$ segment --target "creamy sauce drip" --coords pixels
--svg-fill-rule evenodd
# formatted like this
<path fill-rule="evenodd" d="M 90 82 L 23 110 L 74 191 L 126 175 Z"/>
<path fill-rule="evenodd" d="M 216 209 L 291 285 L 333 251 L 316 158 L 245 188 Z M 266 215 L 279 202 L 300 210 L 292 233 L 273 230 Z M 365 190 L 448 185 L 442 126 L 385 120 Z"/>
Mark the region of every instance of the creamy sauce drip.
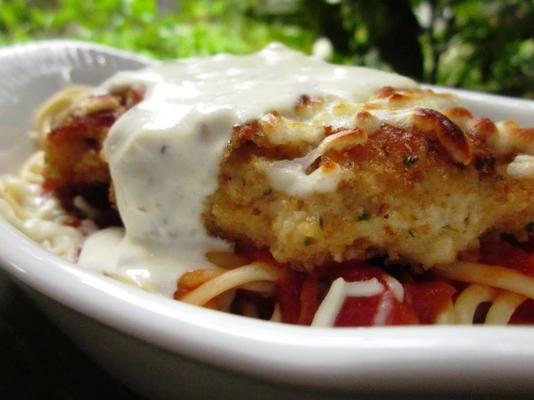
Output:
<path fill-rule="evenodd" d="M 256 54 L 245 56 L 221 55 L 163 63 L 140 71 L 119 73 L 103 84 L 97 91 L 107 91 L 138 83 L 144 84 L 147 90 L 144 100 L 124 114 L 112 127 L 104 146 L 116 192 L 118 206 L 125 228 L 125 235 L 117 249 L 118 253 L 110 267 L 116 271 L 146 270 L 149 278 L 161 275 L 159 271 L 173 271 L 170 275 L 176 278 L 186 270 L 210 266 L 204 256 L 206 251 L 230 249 L 230 244 L 208 235 L 202 223 L 202 216 L 205 198 L 216 190 L 219 163 L 234 126 L 259 117 L 274 109 L 283 115 L 293 115 L 295 103 L 301 95 L 320 96 L 329 101 L 338 100 L 356 102 L 364 101 L 379 88 L 389 86 L 408 88 L 417 86 L 410 79 L 394 74 L 364 68 L 332 65 L 289 49 L 279 44 L 272 44 Z"/>

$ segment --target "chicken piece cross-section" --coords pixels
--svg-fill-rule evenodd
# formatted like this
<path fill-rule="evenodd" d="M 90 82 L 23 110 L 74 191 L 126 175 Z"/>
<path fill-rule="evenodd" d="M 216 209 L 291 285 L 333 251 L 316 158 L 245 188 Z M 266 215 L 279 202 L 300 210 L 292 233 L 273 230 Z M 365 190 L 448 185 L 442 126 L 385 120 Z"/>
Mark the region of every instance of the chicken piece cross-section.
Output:
<path fill-rule="evenodd" d="M 527 171 L 533 164 L 534 129 L 520 129 L 510 121 L 499 127 L 487 118 L 475 118 L 454 96 L 425 90 L 408 91 L 385 88 L 363 104 L 334 103 L 304 96 L 298 102 L 293 115 L 268 114 L 257 120 L 235 127 L 232 140 L 221 163 L 218 190 L 208 199 L 205 220 L 210 232 L 228 239 L 251 243 L 255 246 L 268 248 L 277 261 L 308 269 L 334 261 L 367 258 L 374 255 L 384 255 L 429 267 L 454 261 L 460 252 L 478 247 L 479 236 L 489 232 L 510 233 L 525 239 L 528 224 L 534 220 L 534 174 Z M 520 157 L 527 157 L 518 166 L 525 174 L 514 175 L 512 166 Z"/>

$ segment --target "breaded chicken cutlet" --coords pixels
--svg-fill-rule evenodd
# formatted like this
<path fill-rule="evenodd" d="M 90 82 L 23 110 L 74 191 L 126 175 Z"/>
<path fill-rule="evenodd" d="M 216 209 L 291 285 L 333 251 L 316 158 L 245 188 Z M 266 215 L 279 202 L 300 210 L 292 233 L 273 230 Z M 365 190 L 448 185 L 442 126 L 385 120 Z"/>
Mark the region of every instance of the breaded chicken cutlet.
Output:
<path fill-rule="evenodd" d="M 125 90 L 98 96 L 85 96 L 69 108 L 67 112 L 59 114 L 56 121 L 50 121 L 54 126 L 44 139 L 42 144 L 44 148 L 46 161 L 45 176 L 45 189 L 53 191 L 67 210 L 75 214 L 82 212 L 74 204 L 74 199 L 79 196 L 83 197 L 90 207 L 95 207 L 99 209 L 98 223 L 103 226 L 120 223 L 120 219 L 114 207 L 114 203 L 109 168 L 102 151 L 103 143 L 111 126 L 123 113 L 136 104 L 143 98 L 144 88 L 140 86 L 134 86 Z"/>
<path fill-rule="evenodd" d="M 271 112 L 256 120 L 235 127 L 220 164 L 218 189 L 205 201 L 204 223 L 210 233 L 232 241 L 244 242 L 269 250 L 277 261 L 302 269 L 311 269 L 328 263 L 383 255 L 428 267 L 454 261 L 461 252 L 477 248 L 480 235 L 494 232 L 514 234 L 520 241 L 531 234 L 534 211 L 534 128 L 522 129 L 510 121 L 495 124 L 488 119 L 475 117 L 452 95 L 435 93 L 430 90 L 398 90 L 385 87 L 367 102 L 354 104 L 303 96 L 297 101 L 294 113 L 287 115 Z M 135 96 L 122 93 L 89 98 L 77 105 L 47 136 L 45 147 L 47 163 L 46 176 L 51 188 L 68 204 L 77 194 L 88 198 L 93 187 L 104 188 L 113 203 L 112 183 L 101 147 L 109 128 L 122 113 L 142 98 L 142 90 L 136 89 Z"/>

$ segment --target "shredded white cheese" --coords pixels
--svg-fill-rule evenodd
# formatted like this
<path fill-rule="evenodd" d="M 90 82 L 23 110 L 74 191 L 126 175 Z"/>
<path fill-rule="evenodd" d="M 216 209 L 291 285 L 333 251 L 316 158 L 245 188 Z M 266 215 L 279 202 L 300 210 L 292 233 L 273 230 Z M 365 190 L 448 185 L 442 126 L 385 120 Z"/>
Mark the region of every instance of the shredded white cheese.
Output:
<path fill-rule="evenodd" d="M 346 282 L 340 277 L 333 282 L 326 296 L 321 303 L 312 321 L 311 326 L 320 327 L 329 327 L 334 325 L 337 316 L 342 306 L 346 296 L 345 291 Z"/>
<path fill-rule="evenodd" d="M 376 278 L 372 278 L 372 279 L 364 281 L 360 281 L 352 282 L 347 283 L 345 289 L 346 296 L 351 297 L 372 297 L 382 293 L 384 291 L 384 287 Z"/>
<path fill-rule="evenodd" d="M 507 166 L 506 173 L 513 178 L 520 179 L 530 179 L 534 178 L 534 156 L 525 154 L 521 154 L 516 156 L 514 160 Z"/>
<path fill-rule="evenodd" d="M 391 312 L 393 304 L 393 297 L 392 292 L 387 291 L 383 295 L 381 299 L 379 304 L 377 313 L 373 321 L 373 325 L 378 326 L 382 326 L 386 325 L 388 317 Z"/>
<path fill-rule="evenodd" d="M 396 279 L 390 275 L 386 274 L 384 274 L 384 279 L 386 283 L 388 288 L 392 293 L 394 297 L 398 302 L 402 303 L 404 299 L 404 289 L 401 283 Z"/>
<path fill-rule="evenodd" d="M 335 191 L 343 175 L 343 169 L 337 164 L 333 164 L 333 169 L 318 168 L 309 175 L 305 172 L 307 165 L 294 160 L 284 160 L 271 163 L 270 167 L 266 170 L 268 178 L 274 189 L 279 190 L 294 196 L 305 197 L 314 193 L 325 193 Z"/>
<path fill-rule="evenodd" d="M 333 282 L 327 294 L 321 303 L 313 319 L 311 326 L 324 327 L 329 327 L 334 326 L 335 321 L 342 307 L 346 297 L 371 297 L 376 296 L 384 292 L 385 288 L 375 277 L 366 281 L 346 282 L 341 276 Z M 379 323 L 383 319 L 382 317 L 379 317 Z M 381 311 L 386 312 L 387 310 Z"/>

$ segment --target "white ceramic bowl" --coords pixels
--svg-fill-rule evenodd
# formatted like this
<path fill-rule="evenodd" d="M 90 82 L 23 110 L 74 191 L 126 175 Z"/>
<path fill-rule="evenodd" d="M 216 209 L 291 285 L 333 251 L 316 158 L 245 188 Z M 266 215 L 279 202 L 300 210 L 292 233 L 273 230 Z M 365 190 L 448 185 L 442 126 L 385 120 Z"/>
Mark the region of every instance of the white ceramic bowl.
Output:
<path fill-rule="evenodd" d="M 423 327 L 314 329 L 254 320 L 199 308 L 154 295 L 78 268 L 48 253 L 0 220 L 0 264 L 28 294 L 86 353 L 129 386 L 153 398 L 233 398 L 244 395 L 260 399 L 357 397 L 361 398 L 398 397 L 441 393 L 447 398 L 452 393 L 527 393 L 534 390 L 534 327 Z M 58 88 L 72 82 L 96 84 L 118 69 L 138 67 L 150 61 L 124 52 L 90 44 L 70 41 L 54 41 L 0 49 L 0 173 L 14 170 L 32 149 L 27 134 L 33 109 Z M 534 102 L 455 90 L 476 113 L 500 119 L 506 117 L 534 127 Z"/>

